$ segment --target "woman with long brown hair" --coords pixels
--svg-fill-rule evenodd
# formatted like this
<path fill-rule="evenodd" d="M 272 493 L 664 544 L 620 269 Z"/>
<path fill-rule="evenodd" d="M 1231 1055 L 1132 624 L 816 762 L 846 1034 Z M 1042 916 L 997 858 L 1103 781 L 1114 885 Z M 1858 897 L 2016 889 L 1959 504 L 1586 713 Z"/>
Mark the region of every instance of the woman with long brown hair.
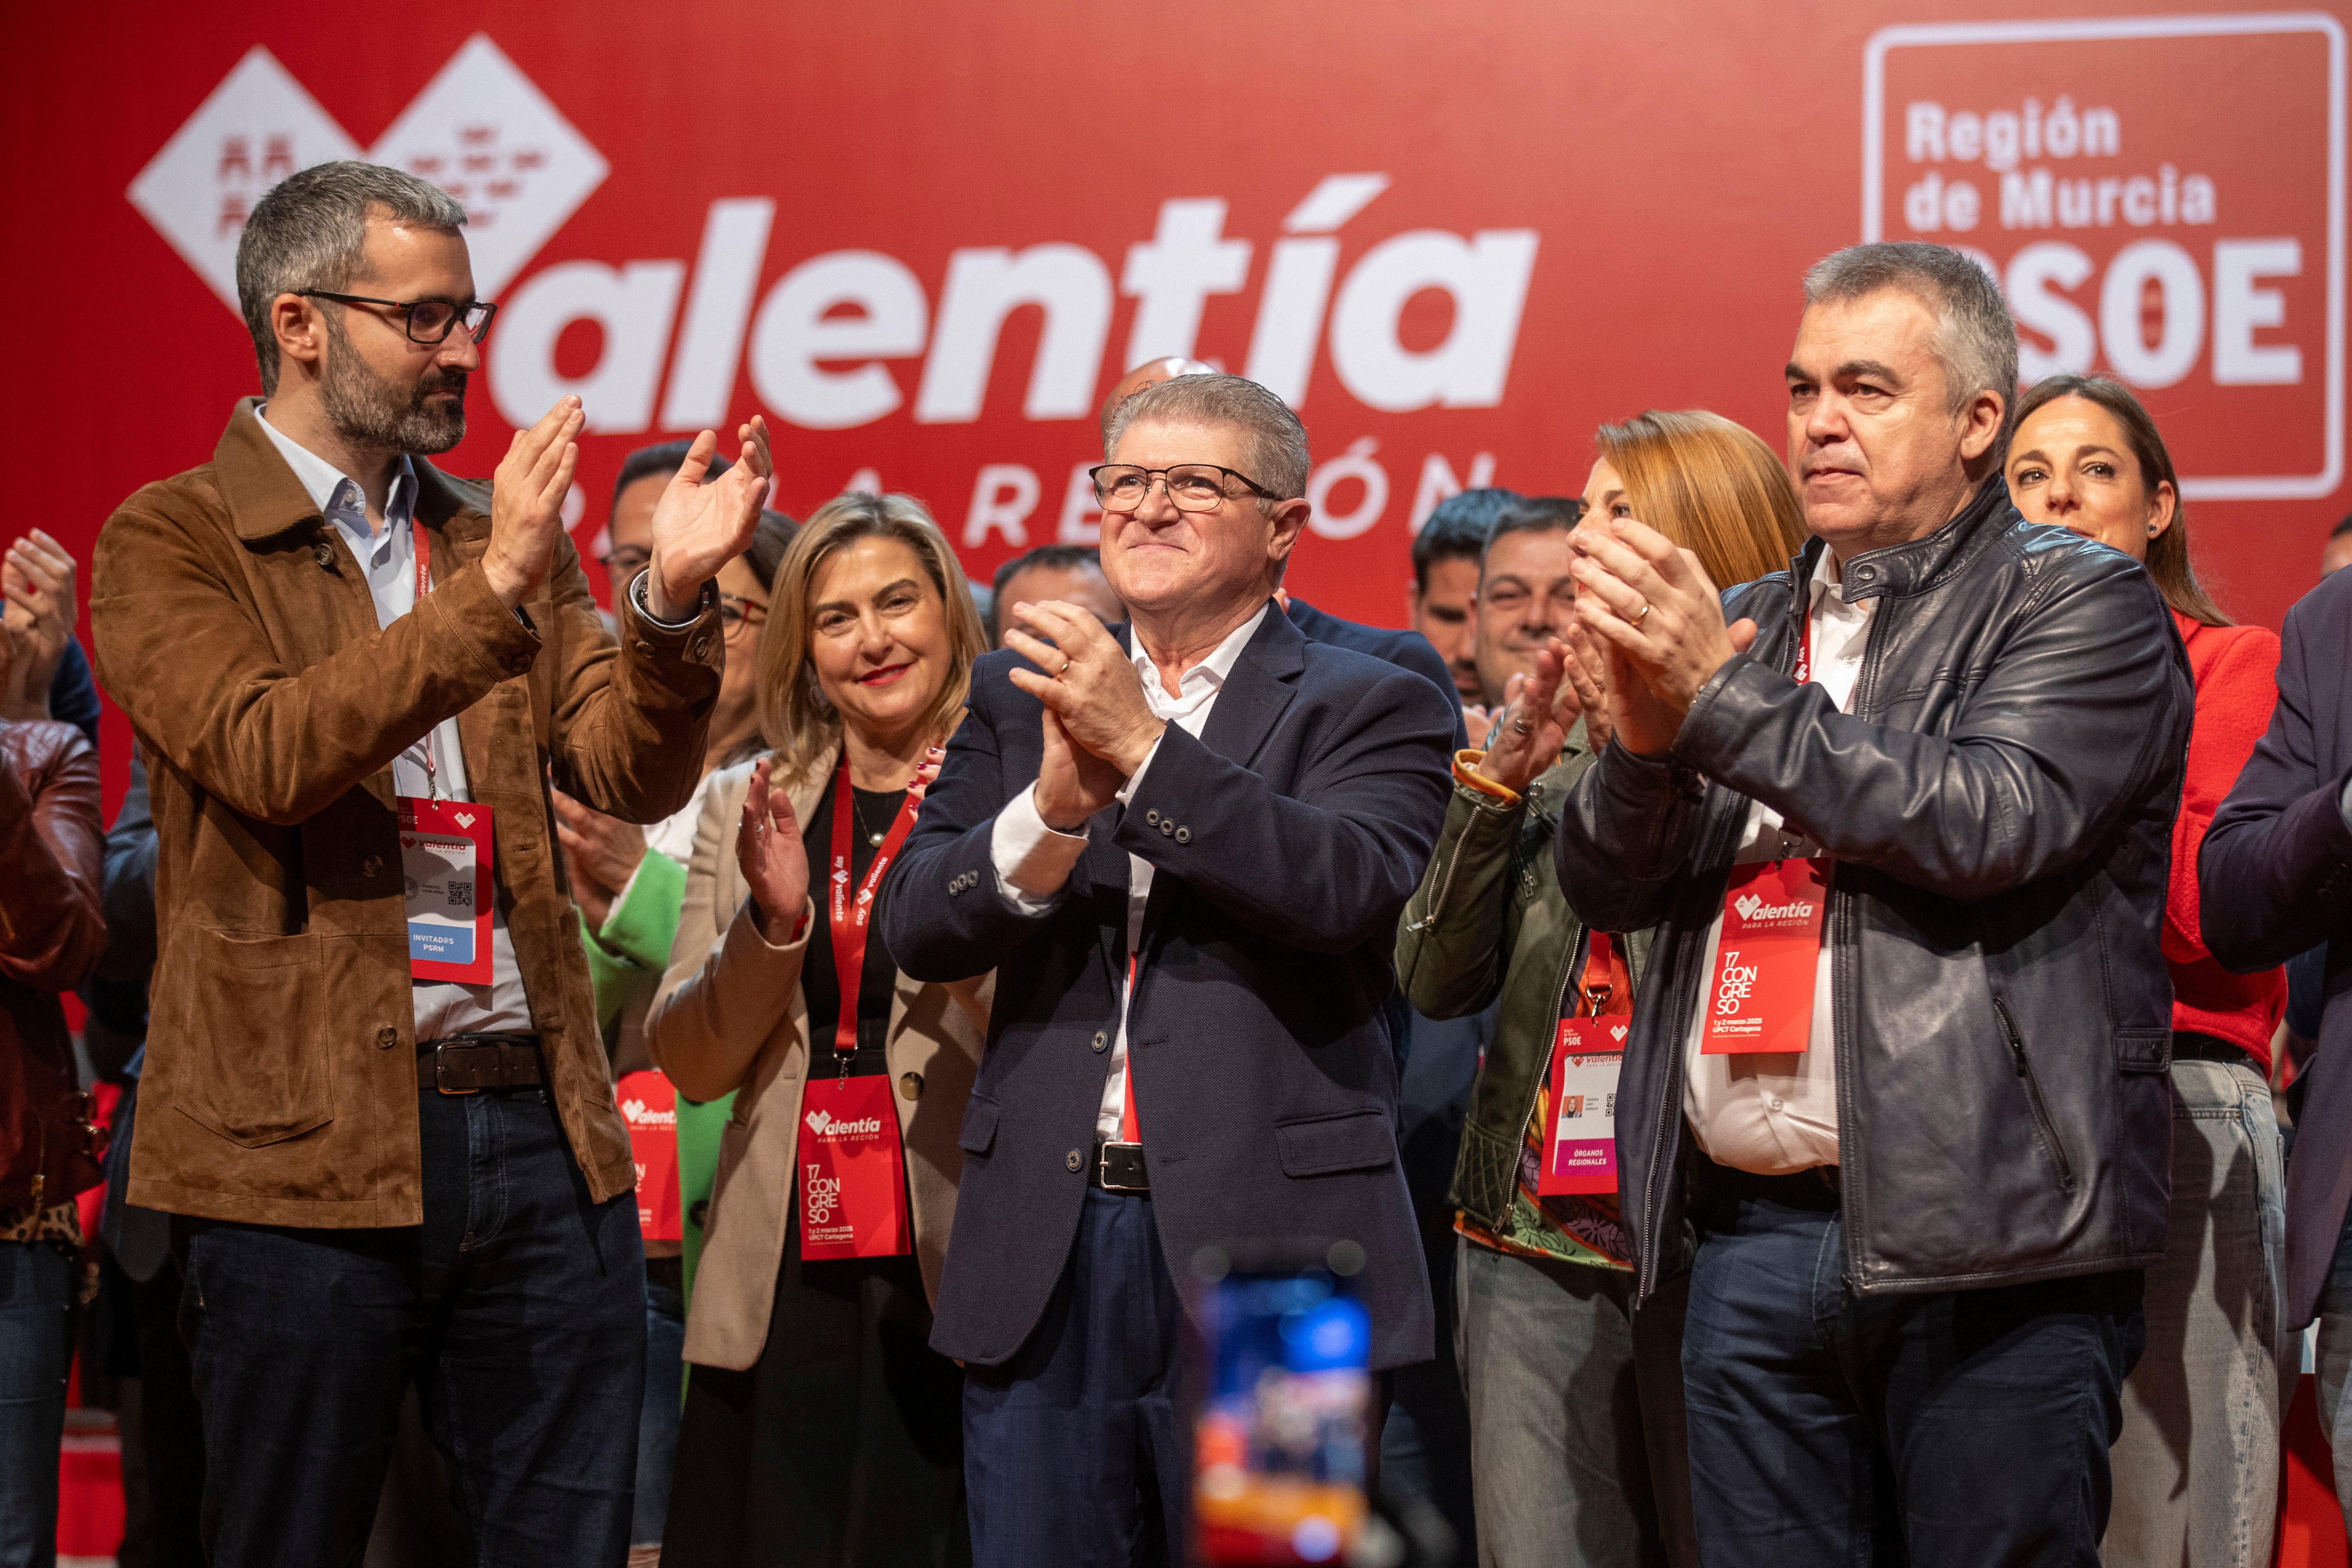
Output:
<path fill-rule="evenodd" d="M 686 1332 L 689 1377 L 663 1553 L 672 1564 L 928 1564 L 952 1559 L 964 1537 L 959 1368 L 929 1349 L 929 1301 L 946 1250 L 961 1159 L 956 1138 L 986 1028 L 991 977 L 929 985 L 901 974 L 873 931 L 887 868 L 912 821 L 921 766 L 960 722 L 984 633 L 952 549 L 917 501 L 856 492 L 826 503 L 805 522 L 777 572 L 759 658 L 759 702 L 770 753 L 718 776 L 700 818 L 672 963 L 646 1029 L 650 1052 L 685 1097 L 705 1101 L 734 1090 Z"/>
<path fill-rule="evenodd" d="M 1432 1018 L 1468 1016 L 1501 998 L 1494 1031 L 1473 1084 L 1455 1173 L 1457 1342 L 1470 1410 L 1474 1500 L 1481 1563 L 1695 1565 L 1682 1413 L 1680 1293 L 1672 1281 L 1637 1313 L 1614 1177 L 1551 1168 L 1570 1100 L 1603 1104 L 1612 1088 L 1556 1078 L 1560 1042 L 1625 1019 L 1647 951 L 1645 932 L 1623 940 L 1586 931 L 1559 887 L 1553 847 L 1560 801 L 1609 740 L 1599 689 L 1562 677 L 1565 651 L 1555 638 L 1530 678 L 1515 674 L 1483 752 L 1460 752 L 1447 819 L 1423 881 L 1401 920 L 1395 966 L 1412 1005 Z M 1653 411 L 1601 429 L 1585 495 L 1588 518 L 1639 517 L 1695 554 L 1715 582 L 1736 584 L 1780 569 L 1805 540 L 1801 510 L 1779 458 L 1752 433 L 1711 413 Z M 1559 512 L 1506 513 L 1487 544 L 1532 527 L 1551 530 L 1557 576 L 1567 575 L 1570 531 Z M 1609 1141 L 1605 1129 L 1583 1142 L 1596 1151 Z"/>
<path fill-rule="evenodd" d="M 2122 1427 L 2111 1451 L 2115 1503 L 2101 1554 L 2105 1564 L 2202 1568 L 2267 1563 L 2275 1510 L 2280 1425 L 2297 1370 L 2291 1336 L 2283 1333 L 2284 1161 L 2268 1083 L 2272 1039 L 2286 1002 L 2284 970 L 2232 974 L 2206 949 L 2201 936 L 2197 859 L 2207 828 L 2271 721 L 2282 642 L 2267 628 L 2233 626 L 2193 572 L 2177 475 L 2156 424 L 2132 391 L 2107 378 L 2061 374 L 2038 383 L 2021 401 L 2003 467 L 2012 500 L 2027 521 L 2063 527 L 2140 560 L 2168 606 L 2185 645 L 2196 696 L 2161 942 L 2174 990 L 2170 1076 L 2174 1100 L 2170 1212 L 2165 1259 L 2144 1279 L 2147 1349 L 2124 1385 Z"/>

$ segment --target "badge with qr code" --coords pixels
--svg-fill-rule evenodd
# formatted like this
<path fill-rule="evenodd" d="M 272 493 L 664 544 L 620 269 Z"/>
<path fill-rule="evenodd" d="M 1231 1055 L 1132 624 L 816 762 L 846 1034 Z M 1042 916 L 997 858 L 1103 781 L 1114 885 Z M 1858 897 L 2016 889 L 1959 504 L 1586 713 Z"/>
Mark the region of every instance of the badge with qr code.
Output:
<path fill-rule="evenodd" d="M 398 798 L 402 862 L 412 975 L 418 979 L 487 984 L 491 980 L 490 935 L 492 815 L 489 807 L 478 803 L 403 796 Z"/>

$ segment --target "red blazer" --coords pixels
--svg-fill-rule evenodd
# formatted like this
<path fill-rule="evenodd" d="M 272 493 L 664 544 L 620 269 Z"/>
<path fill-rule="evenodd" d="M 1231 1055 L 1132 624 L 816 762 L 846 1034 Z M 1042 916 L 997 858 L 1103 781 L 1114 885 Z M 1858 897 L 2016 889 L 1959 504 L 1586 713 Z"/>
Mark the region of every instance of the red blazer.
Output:
<path fill-rule="evenodd" d="M 2175 987 L 2173 1027 L 2219 1038 L 2246 1048 L 2267 1075 L 2271 1061 L 2271 1043 L 2285 1005 L 2286 983 L 2283 967 L 2244 974 L 2228 972 L 2205 947 L 2200 927 L 2199 853 L 2208 828 L 2270 721 L 2276 700 L 2276 673 L 2282 651 L 2278 635 L 2259 626 L 2210 627 L 2175 611 L 2174 618 L 2186 645 L 2195 687 L 2194 718 L 2180 807 L 2174 829 L 2169 888 L 2161 945 Z"/>

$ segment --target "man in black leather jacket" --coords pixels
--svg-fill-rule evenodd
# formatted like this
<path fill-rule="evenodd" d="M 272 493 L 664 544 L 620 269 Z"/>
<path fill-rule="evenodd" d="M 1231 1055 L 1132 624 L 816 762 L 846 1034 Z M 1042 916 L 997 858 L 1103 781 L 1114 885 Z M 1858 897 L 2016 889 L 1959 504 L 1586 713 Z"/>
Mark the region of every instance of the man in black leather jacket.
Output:
<path fill-rule="evenodd" d="M 1705 1560 L 1750 1565 L 1907 1559 L 1913 1565 L 2096 1564 L 2120 1385 L 2144 1341 L 2139 1273 L 2161 1255 L 2168 1220 L 2169 984 L 2158 941 L 2192 695 L 2184 653 L 2154 585 L 2120 552 L 2019 518 L 1996 469 L 2016 370 L 2014 325 L 1991 279 L 1957 251 L 1907 243 L 1856 247 L 1815 266 L 1788 375 L 1790 460 L 1814 539 L 1784 573 L 1718 595 L 1691 558 L 1632 521 L 1580 535 L 1578 658 L 1608 668 L 1617 742 L 1579 784 L 1558 839 L 1570 900 L 1597 927 L 1658 927 L 1620 1086 L 1619 1169 L 1643 1291 L 1678 1262 L 1690 1220 L 1697 1237 L 1685 1349 L 1693 1490 Z M 1730 1021 L 1759 1007 L 1780 1053 L 1722 1054 Z M 1809 857 L 1827 879 L 1827 896 L 1792 878 L 1777 890 L 1767 866 Z M 1798 934 L 1743 1002 L 1741 973 L 1791 927 Z"/>

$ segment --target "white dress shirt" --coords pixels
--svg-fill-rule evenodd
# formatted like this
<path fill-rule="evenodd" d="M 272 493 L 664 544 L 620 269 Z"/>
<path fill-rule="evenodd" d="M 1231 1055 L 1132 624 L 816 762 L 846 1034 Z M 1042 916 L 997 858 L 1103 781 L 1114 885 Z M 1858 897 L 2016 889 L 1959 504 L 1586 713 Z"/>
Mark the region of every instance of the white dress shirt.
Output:
<path fill-rule="evenodd" d="M 1002 808 L 992 827 L 991 848 L 1000 895 L 1024 914 L 1041 914 L 1060 899 L 1070 871 L 1089 841 L 1083 826 L 1077 834 L 1060 833 L 1045 824 L 1035 804 L 1034 783 Z M 1131 655 L 1152 715 L 1197 737 L 1203 731 L 1216 698 L 1239 658 L 1269 613 L 1263 608 L 1181 677 L 1177 696 L 1168 696 L 1157 667 L 1135 637 Z M 1118 1139 L 1123 1112 L 1127 1068 L 1127 993 L 1122 989 L 1119 1017 L 1097 1123 L 1097 1136 L 1108 1142 Z M 1126 942 L 1129 954 L 1137 954 L 1155 869 L 1150 862 L 1130 854 Z M 1158 742 L 1117 795 L 1123 808 L 1145 775 L 1158 749 Z"/>
<path fill-rule="evenodd" d="M 270 426 L 264 408 L 257 408 L 257 420 L 330 522 L 341 533 L 366 579 L 381 627 L 415 609 L 416 598 L 414 518 L 418 481 L 408 458 L 402 457 L 386 500 L 383 531 L 371 530 L 360 483 Z M 413 980 L 415 1037 L 421 1042 L 462 1033 L 530 1032 L 534 1026 L 503 910 L 493 898 L 491 910 L 491 978 L 488 984 Z M 395 792 L 402 795 L 471 799 L 457 721 L 444 720 L 429 733 L 435 771 L 429 789 L 424 740 L 412 744 L 393 762 Z"/>
<path fill-rule="evenodd" d="M 1685 1113 L 1701 1149 L 1716 1163 L 1760 1174 L 1782 1174 L 1839 1163 L 1836 1078 L 1832 1030 L 1831 965 L 1825 949 L 1816 964 L 1808 1048 L 1801 1053 L 1701 1054 L 1707 1009 L 1696 1008 L 1685 1045 L 1686 1070 Z M 1849 705 L 1857 680 L 1874 599 L 1853 606 L 1844 602 L 1832 552 L 1824 548 L 1810 584 L 1811 677 L 1842 710 Z M 1735 858 L 1736 864 L 1822 855 L 1822 847 L 1786 829 L 1778 812 L 1753 802 Z M 1707 935 L 1708 973 L 1712 973 L 1724 922 L 1718 910 Z"/>

